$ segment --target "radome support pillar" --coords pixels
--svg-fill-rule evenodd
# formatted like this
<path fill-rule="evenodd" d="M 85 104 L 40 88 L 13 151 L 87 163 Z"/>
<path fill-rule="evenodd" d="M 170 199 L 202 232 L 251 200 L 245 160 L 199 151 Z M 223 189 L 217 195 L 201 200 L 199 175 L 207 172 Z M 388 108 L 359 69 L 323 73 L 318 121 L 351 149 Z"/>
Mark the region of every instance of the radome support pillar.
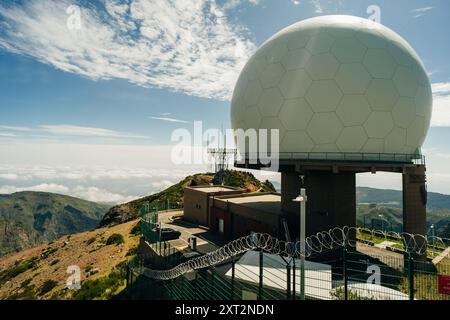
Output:
<path fill-rule="evenodd" d="M 426 178 L 426 174 L 425 176 L 426 169 L 424 165 L 416 165 L 418 166 L 405 168 L 403 175 L 403 231 L 407 233 L 425 235 L 427 230 L 426 223 L 426 207 L 427 201 Z"/>
<path fill-rule="evenodd" d="M 356 225 L 356 177 L 354 172 L 339 172 L 312 170 L 301 173 L 304 175 L 303 184 L 299 173 L 293 172 L 282 172 L 281 181 L 282 207 L 283 211 L 287 213 L 291 236 L 298 236 L 299 224 L 299 204 L 291 200 L 298 196 L 300 188 L 305 188 L 308 192 L 308 201 L 306 207 L 306 234 L 309 235 L 336 227 L 348 226 L 351 227 Z"/>

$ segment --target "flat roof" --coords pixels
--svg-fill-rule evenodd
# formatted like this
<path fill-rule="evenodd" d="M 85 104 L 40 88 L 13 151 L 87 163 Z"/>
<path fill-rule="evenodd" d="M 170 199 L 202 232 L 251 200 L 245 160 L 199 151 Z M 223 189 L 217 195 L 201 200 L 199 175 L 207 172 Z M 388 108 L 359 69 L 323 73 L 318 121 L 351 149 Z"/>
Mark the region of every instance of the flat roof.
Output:
<path fill-rule="evenodd" d="M 216 200 L 221 201 L 228 202 L 239 205 L 253 208 L 262 211 L 273 213 L 281 214 L 281 195 L 273 194 L 262 193 L 258 194 L 250 195 L 246 194 L 234 196 L 220 198 L 216 198 Z"/>
<path fill-rule="evenodd" d="M 209 193 L 215 193 L 231 191 L 238 191 L 242 189 L 224 186 L 189 186 L 185 188 L 188 188 L 202 192 Z"/>
<path fill-rule="evenodd" d="M 305 260 L 305 295 L 310 298 L 317 299 L 328 300 L 332 299 L 331 293 L 332 289 L 332 269 L 330 265 Z M 287 274 L 286 263 L 279 255 L 263 253 L 263 286 L 277 289 L 283 292 L 287 292 Z M 259 265 L 260 253 L 256 251 L 248 251 L 235 263 L 235 278 L 242 281 L 258 285 L 260 281 L 260 267 Z M 297 268 L 295 283 L 295 290 L 298 295 L 300 292 L 300 272 Z M 232 270 L 231 268 L 226 272 L 226 276 L 232 278 Z M 295 258 L 295 265 L 299 268 L 300 260 Z M 292 276 L 290 287 L 294 289 L 294 280 Z"/>

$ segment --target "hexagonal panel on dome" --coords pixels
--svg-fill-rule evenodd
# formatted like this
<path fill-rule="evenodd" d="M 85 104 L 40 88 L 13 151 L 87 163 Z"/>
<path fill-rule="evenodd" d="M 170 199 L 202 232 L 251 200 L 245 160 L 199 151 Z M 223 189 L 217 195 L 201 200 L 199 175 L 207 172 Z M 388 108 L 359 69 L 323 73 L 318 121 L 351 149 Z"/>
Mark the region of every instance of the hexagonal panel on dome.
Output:
<path fill-rule="evenodd" d="M 273 116 L 277 116 L 280 110 L 284 100 L 278 88 L 270 88 L 272 89 L 265 90 L 262 94 L 260 99 L 258 105 L 259 110 L 262 116 L 272 117 Z"/>
<path fill-rule="evenodd" d="M 237 121 L 242 121 L 240 120 L 244 118 L 245 103 L 243 98 L 239 98 L 233 97 L 231 107 L 231 119 L 233 119 Z"/>
<path fill-rule="evenodd" d="M 391 132 L 394 127 L 394 123 L 390 112 L 372 112 L 368 119 L 364 125 L 366 132 L 370 138 L 380 138 L 378 139 L 385 138 Z"/>
<path fill-rule="evenodd" d="M 344 95 L 338 107 L 336 112 L 342 122 L 345 126 L 352 126 L 363 125 L 368 118 L 372 111 L 364 95 Z"/>
<path fill-rule="evenodd" d="M 387 48 L 387 49 L 392 56 L 393 56 L 397 63 L 401 66 L 407 67 L 411 67 L 411 66 L 413 62 L 413 58 L 409 55 L 407 51 L 398 44 L 395 42 L 390 42 L 390 43 Z"/>
<path fill-rule="evenodd" d="M 287 131 L 281 143 L 283 147 L 282 152 L 297 152 L 300 150 L 303 152 L 309 152 L 314 148 L 314 143 L 305 131 Z"/>
<path fill-rule="evenodd" d="M 261 84 L 264 89 L 266 89 L 274 87 L 278 85 L 282 77 L 285 73 L 286 71 L 281 63 L 275 63 L 267 65 L 263 72 L 260 73 L 260 75 L 259 79 Z"/>
<path fill-rule="evenodd" d="M 279 87 L 283 95 L 287 99 L 300 98 L 304 97 L 308 89 L 311 85 L 312 81 L 310 77 L 305 70 L 301 69 L 293 71 L 287 71 L 282 78 L 279 84 Z"/>
<path fill-rule="evenodd" d="M 430 86 L 427 87 L 419 86 L 415 97 L 416 113 L 416 114 L 420 116 L 429 117 L 431 114 L 431 110 L 430 106 L 432 105 L 432 92 Z"/>
<path fill-rule="evenodd" d="M 339 150 L 337 148 L 336 144 L 332 143 L 328 144 L 316 144 L 313 149 L 312 152 L 315 153 L 326 153 L 335 152 L 339 152 Z"/>
<path fill-rule="evenodd" d="M 288 51 L 287 45 L 286 45 L 282 43 L 274 45 L 273 44 L 270 48 L 269 47 L 265 53 L 266 59 L 268 63 L 276 63 L 280 62 L 282 58 Z"/>
<path fill-rule="evenodd" d="M 255 80 L 256 81 L 251 81 L 248 85 L 244 95 L 244 100 L 247 106 L 251 106 L 257 104 L 261 95 L 263 91 L 263 89 L 260 84 L 259 81 Z"/>
<path fill-rule="evenodd" d="M 237 126 L 259 129 L 280 129 L 280 150 L 295 152 L 334 152 L 401 153 L 419 150 L 428 132 L 432 108 L 432 95 L 430 83 L 422 62 L 408 43 L 394 32 L 385 27 L 356 17 L 340 16 L 325 16 L 305 20 L 284 29 L 266 41 L 244 67 L 238 80 L 233 94 L 231 110 L 231 120 L 233 128 Z"/>
<path fill-rule="evenodd" d="M 326 113 L 316 113 L 309 124 L 307 129 L 307 133 L 316 144 L 324 144 L 335 143 L 337 139 L 343 128 L 342 124 L 334 112 L 330 112 Z"/>
<path fill-rule="evenodd" d="M 286 36 L 286 40 L 288 49 L 289 51 L 294 50 L 300 49 L 301 48 L 305 48 L 307 44 L 310 39 L 310 35 L 303 33 L 290 33 L 290 34 Z"/>
<path fill-rule="evenodd" d="M 399 98 L 399 95 L 392 80 L 374 79 L 367 90 L 366 96 L 371 107 L 375 111 L 392 111 Z"/>
<path fill-rule="evenodd" d="M 265 58 L 256 58 L 247 66 L 246 73 L 247 76 L 250 81 L 253 81 L 259 78 L 262 72 L 263 72 L 267 65 Z"/>
<path fill-rule="evenodd" d="M 335 41 L 335 38 L 330 35 L 324 31 L 319 31 L 319 32 L 312 34 L 311 38 L 308 42 L 308 43 L 306 47 L 310 53 L 315 54 L 329 52 L 331 48 Z"/>
<path fill-rule="evenodd" d="M 263 117 L 260 126 L 257 128 L 264 129 L 269 129 L 267 130 L 274 129 L 278 129 L 279 131 L 279 135 L 280 141 L 283 139 L 286 132 L 285 128 L 278 117 Z M 270 137 L 270 132 L 268 134 Z"/>
<path fill-rule="evenodd" d="M 368 140 L 367 134 L 362 126 L 355 126 L 351 127 L 344 127 L 336 143 L 337 146 L 341 152 L 360 152 L 360 151 Z"/>
<path fill-rule="evenodd" d="M 394 153 L 399 151 L 397 150 L 403 150 L 406 145 L 407 130 L 406 129 L 395 127 L 397 128 L 394 128 L 385 141 L 385 152 L 392 152 Z"/>
<path fill-rule="evenodd" d="M 396 69 L 397 65 L 396 61 L 388 51 L 384 49 L 369 49 L 367 52 L 363 61 L 364 65 L 371 75 L 376 78 L 387 79 L 392 79 L 393 76 Z"/>
<path fill-rule="evenodd" d="M 341 39 L 354 38 L 356 31 L 352 29 L 346 28 L 342 28 L 338 26 L 335 26 L 331 27 L 325 28 L 326 32 L 331 35 L 331 36 L 340 40 Z"/>
<path fill-rule="evenodd" d="M 246 74 L 247 73 L 241 73 L 241 74 L 238 79 L 235 89 L 233 93 L 233 97 L 239 98 L 244 96 L 245 93 L 247 89 L 248 83 L 248 78 Z"/>
<path fill-rule="evenodd" d="M 414 97 L 417 91 L 418 87 L 418 83 L 416 79 L 412 70 L 406 67 L 399 66 L 396 71 L 393 79 L 396 87 L 400 95 L 404 97 Z"/>
<path fill-rule="evenodd" d="M 251 106 L 245 110 L 245 116 L 244 121 L 247 126 L 247 128 L 257 128 L 260 126 L 262 117 L 257 107 L 255 106 Z"/>
<path fill-rule="evenodd" d="M 372 79 L 372 78 L 362 64 L 358 63 L 352 64 L 341 64 L 341 65 L 335 77 L 335 79 L 341 90 L 346 94 L 364 94 L 366 91 Z"/>
<path fill-rule="evenodd" d="M 283 57 L 281 61 L 282 64 L 286 70 L 294 70 L 302 68 L 304 68 L 307 64 L 311 56 L 311 54 L 304 48 L 300 49 L 290 51 L 284 56 Z"/>
<path fill-rule="evenodd" d="M 416 116 L 416 117 L 413 123 L 407 130 L 407 145 L 410 146 L 421 145 L 423 142 L 425 138 L 424 133 L 425 122 L 425 118 L 424 117 Z"/>
<path fill-rule="evenodd" d="M 342 39 L 336 42 L 333 46 L 331 51 L 338 61 L 342 63 L 352 63 L 361 62 L 367 50 L 367 47 L 353 37 L 349 38 Z"/>
<path fill-rule="evenodd" d="M 366 143 L 362 149 L 361 152 L 368 153 L 383 153 L 384 151 L 384 139 L 369 138 Z"/>
<path fill-rule="evenodd" d="M 311 119 L 314 114 L 310 106 L 306 100 L 302 98 L 299 99 L 287 100 L 286 99 L 282 107 L 279 115 L 280 119 L 284 126 L 288 130 L 304 130 L 307 126 Z"/>
<path fill-rule="evenodd" d="M 335 111 L 342 98 L 342 93 L 337 86 L 334 80 L 323 80 L 319 81 L 313 81 L 313 82 L 306 95 L 307 100 L 315 112 L 326 112 Z"/>
<path fill-rule="evenodd" d="M 368 48 L 379 49 L 385 48 L 386 47 L 388 43 L 386 39 L 379 33 L 375 30 L 371 29 L 361 29 L 355 34 L 356 38 Z"/>
<path fill-rule="evenodd" d="M 393 110 L 392 113 L 396 126 L 407 129 L 411 125 L 415 118 L 415 110 L 416 108 L 414 99 L 411 98 L 401 97 L 398 101 Z"/>
<path fill-rule="evenodd" d="M 321 80 L 332 79 L 336 73 L 339 67 L 339 63 L 334 56 L 330 53 L 325 53 L 323 54 L 319 54 L 314 56 L 310 58 L 309 62 L 307 63 L 306 70 L 313 80 Z"/>
<path fill-rule="evenodd" d="M 425 69 L 423 68 L 421 64 L 413 64 L 412 67 L 413 72 L 419 84 L 420 85 L 424 86 L 428 86 L 430 85 L 428 76 Z"/>

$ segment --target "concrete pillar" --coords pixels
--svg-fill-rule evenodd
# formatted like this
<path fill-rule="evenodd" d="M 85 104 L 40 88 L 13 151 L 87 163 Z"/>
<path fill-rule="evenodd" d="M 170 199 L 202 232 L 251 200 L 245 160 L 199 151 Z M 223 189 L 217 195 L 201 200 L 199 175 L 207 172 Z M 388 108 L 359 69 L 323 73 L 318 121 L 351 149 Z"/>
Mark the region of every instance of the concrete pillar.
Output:
<path fill-rule="evenodd" d="M 300 192 L 300 188 L 302 187 L 299 173 L 295 172 L 281 172 L 281 204 L 283 211 L 291 213 L 296 213 L 299 209 L 299 204 L 292 201 L 294 199 L 298 196 Z"/>
<path fill-rule="evenodd" d="M 425 235 L 427 230 L 426 221 L 426 205 L 427 201 L 426 180 L 426 174 L 425 176 L 426 169 L 424 165 L 418 165 L 418 166 L 406 168 L 403 174 L 403 231 L 408 233 Z"/>
<path fill-rule="evenodd" d="M 321 231 L 325 231 L 335 227 L 351 226 L 356 226 L 356 177 L 354 172 L 343 172 L 335 173 L 328 171 L 308 171 L 304 173 L 304 184 L 302 184 L 298 173 L 283 173 L 281 178 L 282 208 L 287 214 L 288 218 L 289 229 L 292 237 L 298 236 L 299 224 L 299 204 L 291 201 L 299 195 L 300 187 L 305 187 L 307 191 L 308 201 L 306 207 L 307 213 L 306 217 L 307 221 L 306 230 L 307 235 L 311 235 Z"/>

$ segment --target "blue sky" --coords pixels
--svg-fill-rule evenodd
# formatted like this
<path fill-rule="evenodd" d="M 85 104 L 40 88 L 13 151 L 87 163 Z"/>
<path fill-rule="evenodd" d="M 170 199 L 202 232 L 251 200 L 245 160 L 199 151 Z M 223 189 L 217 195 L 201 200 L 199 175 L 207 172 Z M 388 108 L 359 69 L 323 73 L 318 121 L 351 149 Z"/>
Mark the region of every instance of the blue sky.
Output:
<path fill-rule="evenodd" d="M 250 55 L 271 35 L 292 23 L 315 16 L 329 14 L 349 14 L 368 18 L 367 7 L 374 4 L 381 8 L 381 22 L 403 36 L 416 50 L 426 66 L 435 94 L 434 122 L 423 150 L 428 158 L 429 190 L 450 194 L 450 173 L 446 166 L 450 155 L 450 113 L 447 107 L 450 103 L 450 65 L 448 61 L 450 46 L 448 39 L 450 3 L 446 0 L 436 1 L 375 1 L 349 0 L 335 1 L 313 0 L 229 0 L 144 1 L 138 0 L 116 1 L 33 1 L 3 1 L 0 5 L 0 175 L 0 193 L 37 189 L 71 194 L 93 200 L 118 202 L 159 190 L 189 173 L 207 168 L 191 166 L 172 166 L 169 159 L 172 131 L 179 127 L 192 128 L 192 121 L 200 120 L 209 128 L 229 127 L 229 100 L 236 78 Z M 386 175 L 359 178 L 359 184 L 396 188 L 400 187 L 399 178 Z M 81 8 L 81 29 L 67 31 L 68 8 L 75 4 Z M 136 26 L 140 27 L 141 33 L 135 33 Z"/>

